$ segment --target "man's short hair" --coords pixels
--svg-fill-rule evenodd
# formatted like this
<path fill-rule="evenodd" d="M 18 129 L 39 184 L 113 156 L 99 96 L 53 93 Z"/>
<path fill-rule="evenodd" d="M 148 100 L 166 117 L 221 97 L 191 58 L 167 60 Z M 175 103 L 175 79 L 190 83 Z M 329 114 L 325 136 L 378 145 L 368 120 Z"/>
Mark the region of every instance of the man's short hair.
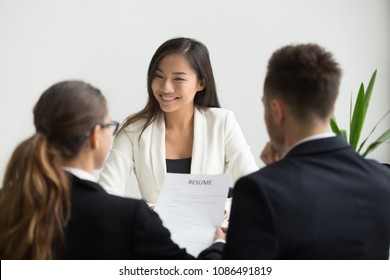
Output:
<path fill-rule="evenodd" d="M 341 70 L 338 64 L 334 59 L 332 55 L 323 48 L 315 44 L 300 44 L 298 45 L 289 45 L 281 48 L 274 52 L 269 61 L 264 86 L 264 92 L 271 97 L 280 97 L 287 103 L 295 116 L 299 119 L 303 120 L 313 114 L 321 118 L 327 118 L 332 112 L 338 93 L 341 76 Z"/>

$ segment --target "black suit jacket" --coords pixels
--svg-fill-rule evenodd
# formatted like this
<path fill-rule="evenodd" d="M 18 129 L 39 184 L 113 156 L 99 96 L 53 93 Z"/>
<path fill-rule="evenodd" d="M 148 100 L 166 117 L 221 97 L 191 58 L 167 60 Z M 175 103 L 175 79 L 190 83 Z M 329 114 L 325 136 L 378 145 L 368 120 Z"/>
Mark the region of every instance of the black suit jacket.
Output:
<path fill-rule="evenodd" d="M 64 259 L 193 259 L 194 257 L 188 254 L 185 249 L 181 249 L 171 240 L 169 231 L 164 227 L 158 215 L 147 206 L 144 201 L 110 195 L 98 184 L 90 181 L 80 179 L 72 175 L 71 206 L 71 218 L 67 227 L 64 244 L 60 247 L 58 257 Z M 216 243 L 208 250 L 209 254 L 203 254 L 203 258 L 219 258 L 224 245 Z"/>
<path fill-rule="evenodd" d="M 365 159 L 356 153 L 340 137 L 332 137 L 302 143 L 290 151 L 285 158 L 239 180 L 235 186 L 224 258 L 229 259 L 388 259 L 390 238 L 390 170 L 377 162 Z"/>

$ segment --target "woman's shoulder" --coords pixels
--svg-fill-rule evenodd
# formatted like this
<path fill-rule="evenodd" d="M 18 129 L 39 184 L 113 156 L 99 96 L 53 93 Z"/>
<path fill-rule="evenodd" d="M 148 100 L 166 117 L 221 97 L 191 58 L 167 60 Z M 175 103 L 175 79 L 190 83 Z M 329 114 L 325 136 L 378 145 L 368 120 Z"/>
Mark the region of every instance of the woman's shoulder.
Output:
<path fill-rule="evenodd" d="M 120 213 L 122 210 L 122 213 L 132 213 L 148 208 L 145 202 L 139 199 L 132 198 L 119 196 L 107 193 L 106 191 L 97 193 L 93 196 L 89 196 L 96 202 L 95 207 L 98 205 L 102 206 L 102 208 L 111 209 L 110 211 Z"/>

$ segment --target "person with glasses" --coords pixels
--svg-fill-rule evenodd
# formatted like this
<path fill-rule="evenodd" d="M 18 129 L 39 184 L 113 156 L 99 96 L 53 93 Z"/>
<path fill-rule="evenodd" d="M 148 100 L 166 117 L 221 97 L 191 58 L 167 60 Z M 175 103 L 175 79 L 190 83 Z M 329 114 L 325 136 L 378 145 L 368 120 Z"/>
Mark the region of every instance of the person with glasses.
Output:
<path fill-rule="evenodd" d="M 115 121 L 109 121 L 111 122 L 99 124 L 102 129 L 106 128 L 110 128 L 112 135 L 115 136 L 118 130 L 119 126 L 119 122 Z"/>
<path fill-rule="evenodd" d="M 129 116 L 123 123 L 115 139 L 107 160 L 98 180 L 108 192 L 122 196 L 129 195 L 127 188 L 131 172 L 135 174 L 142 199 L 152 205 L 156 203 L 165 178 L 165 173 L 210 174 L 229 174 L 233 182 L 242 176 L 258 170 L 256 163 L 236 119 L 231 111 L 220 108 L 211 64 L 208 50 L 204 44 L 191 38 L 174 38 L 163 43 L 156 51 L 151 60 L 147 75 L 147 81 L 148 101 L 144 109 L 139 112 Z"/>
<path fill-rule="evenodd" d="M 144 201 L 110 195 L 98 184 L 92 174 L 93 170 L 102 166 L 119 123 L 110 120 L 106 100 L 99 90 L 89 84 L 79 81 L 64 81 L 53 85 L 41 95 L 33 110 L 36 133 L 19 144 L 14 151 L 8 163 L 0 193 L 0 259 L 194 259 L 185 250 L 180 248 L 171 240 L 169 231 L 164 227 L 157 214 L 149 208 Z M 205 258 L 212 256 L 220 256 L 223 247 L 223 243 L 217 242 L 205 254 Z"/>

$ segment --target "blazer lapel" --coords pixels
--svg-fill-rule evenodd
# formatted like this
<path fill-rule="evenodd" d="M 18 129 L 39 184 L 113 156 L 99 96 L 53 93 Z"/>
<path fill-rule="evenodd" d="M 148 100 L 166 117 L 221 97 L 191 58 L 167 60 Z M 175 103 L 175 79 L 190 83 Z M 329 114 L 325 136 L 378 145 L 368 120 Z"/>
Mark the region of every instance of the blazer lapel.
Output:
<path fill-rule="evenodd" d="M 151 163 L 153 171 L 155 183 L 155 188 L 159 191 L 163 183 L 165 178 L 166 168 L 166 164 L 165 157 L 166 159 L 165 146 L 165 126 L 164 115 L 160 114 L 152 124 L 151 139 L 151 148 L 150 146 L 151 154 Z"/>
<path fill-rule="evenodd" d="M 205 173 L 206 162 L 207 154 L 207 120 L 204 114 L 204 112 L 197 107 L 195 107 L 194 116 L 194 135 L 192 151 L 191 174 L 200 174 Z"/>

